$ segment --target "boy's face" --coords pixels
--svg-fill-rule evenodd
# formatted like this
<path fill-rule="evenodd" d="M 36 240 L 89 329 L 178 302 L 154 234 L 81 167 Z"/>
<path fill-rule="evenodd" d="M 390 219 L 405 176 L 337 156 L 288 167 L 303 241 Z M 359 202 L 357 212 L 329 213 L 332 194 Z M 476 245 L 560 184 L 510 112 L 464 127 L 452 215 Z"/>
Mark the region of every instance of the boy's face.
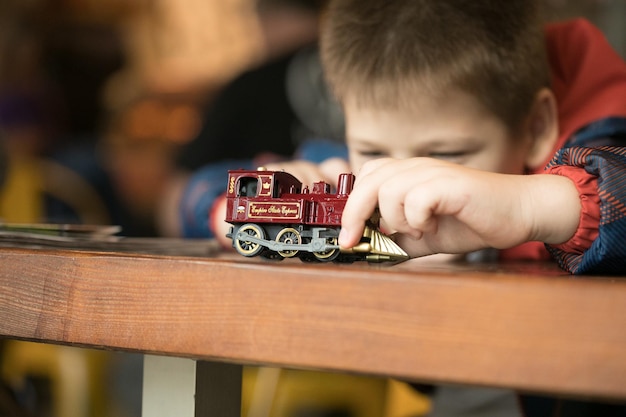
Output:
<path fill-rule="evenodd" d="M 525 166 L 524 162 L 532 141 L 528 138 L 512 138 L 510 132 L 502 121 L 487 111 L 479 101 L 469 95 L 455 90 L 447 95 L 445 99 L 433 99 L 425 96 L 417 97 L 412 101 L 412 110 L 379 110 L 371 106 L 359 106 L 349 97 L 343 102 L 346 121 L 346 131 L 351 167 L 356 174 L 365 162 L 372 159 L 387 157 L 400 159 L 416 157 L 432 157 L 487 171 L 514 174 L 523 174 Z"/>

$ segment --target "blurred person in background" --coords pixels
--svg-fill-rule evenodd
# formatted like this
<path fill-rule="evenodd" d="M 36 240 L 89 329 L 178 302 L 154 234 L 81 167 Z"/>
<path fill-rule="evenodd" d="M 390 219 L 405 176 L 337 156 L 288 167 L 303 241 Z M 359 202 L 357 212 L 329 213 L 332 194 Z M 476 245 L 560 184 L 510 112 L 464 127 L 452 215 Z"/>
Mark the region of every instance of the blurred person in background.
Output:
<path fill-rule="evenodd" d="M 159 231 L 155 225 L 156 209 L 159 204 L 164 186 L 176 172 L 174 163 L 176 154 L 182 145 L 198 132 L 200 121 L 199 109 L 194 100 L 184 93 L 168 93 L 147 91 L 138 94 L 133 98 L 111 110 L 103 129 L 102 135 L 98 148 L 105 169 L 115 190 L 117 196 L 125 209 L 124 234 L 136 236 L 159 236 Z"/>
<path fill-rule="evenodd" d="M 301 144 L 310 139 L 326 138 L 341 142 L 343 138 L 343 122 L 340 110 L 328 91 L 322 73 L 317 47 L 319 17 L 325 2 L 324 0 L 258 0 L 257 9 L 266 51 L 266 59 L 262 64 L 243 73 L 223 88 L 214 100 L 209 103 L 204 114 L 202 127 L 197 138 L 184 148 L 178 160 L 181 167 L 194 171 L 207 163 L 232 158 L 253 158 L 261 153 L 271 153 L 283 158 L 290 158 Z"/>
<path fill-rule="evenodd" d="M 326 0 L 257 0 L 256 7 L 266 52 L 263 63 L 242 73 L 220 90 L 204 109 L 201 128 L 196 138 L 183 148 L 177 160 L 178 173 L 169 184 L 163 197 L 159 215 L 160 232 L 169 236 L 207 237 L 204 227 L 185 227 L 180 206 L 183 190 L 188 186 L 189 174 L 203 168 L 209 177 L 217 184 L 225 181 L 226 167 L 240 167 L 246 165 L 262 165 L 268 162 L 299 158 L 311 159 L 318 162 L 324 159 L 326 152 L 334 154 L 343 148 L 343 117 L 339 107 L 330 94 L 324 81 L 317 48 L 319 19 Z"/>

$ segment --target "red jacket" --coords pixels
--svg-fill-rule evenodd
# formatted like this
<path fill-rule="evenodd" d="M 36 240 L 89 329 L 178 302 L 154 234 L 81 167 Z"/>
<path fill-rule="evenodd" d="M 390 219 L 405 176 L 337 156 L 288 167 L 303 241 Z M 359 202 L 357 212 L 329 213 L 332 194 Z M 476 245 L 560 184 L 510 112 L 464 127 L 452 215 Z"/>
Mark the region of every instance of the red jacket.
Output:
<path fill-rule="evenodd" d="M 566 22 L 551 24 L 546 27 L 546 42 L 552 78 L 552 89 L 556 97 L 558 108 L 559 136 L 554 151 L 558 151 L 565 147 L 576 138 L 576 132 L 592 123 L 612 117 L 626 118 L 626 64 L 610 46 L 601 31 L 583 18 Z M 564 175 L 572 179 L 580 192 L 582 205 L 581 222 L 575 236 L 564 244 L 554 246 L 568 252 L 580 253 L 587 249 L 597 237 L 600 218 L 600 201 L 598 196 L 597 177 L 586 172 L 583 168 L 565 165 L 555 165 L 546 170 L 542 169 L 532 173 L 544 173 Z M 549 259 L 550 255 L 542 242 L 530 242 L 514 248 L 501 251 L 501 259 Z M 545 166 L 550 161 L 551 157 L 545 161 Z"/>

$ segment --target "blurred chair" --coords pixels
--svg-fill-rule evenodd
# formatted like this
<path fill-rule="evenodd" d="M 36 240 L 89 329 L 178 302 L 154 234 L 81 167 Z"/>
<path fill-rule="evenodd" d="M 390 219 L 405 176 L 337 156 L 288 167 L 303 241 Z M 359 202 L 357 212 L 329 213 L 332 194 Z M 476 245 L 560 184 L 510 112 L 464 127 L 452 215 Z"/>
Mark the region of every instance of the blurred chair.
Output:
<path fill-rule="evenodd" d="M 107 408 L 106 401 L 102 394 L 104 391 L 103 378 L 106 361 L 106 352 L 102 352 L 64 346 L 47 345 L 20 341 L 7 341 L 4 348 L 1 369 L 3 380 L 17 392 L 24 391 L 30 380 L 34 379 L 46 381 L 50 391 L 50 415 L 57 417 L 105 417 Z M 31 410 L 37 415 L 48 415 L 47 410 L 37 409 L 46 405 L 42 398 L 36 398 L 35 410 Z"/>
<path fill-rule="evenodd" d="M 268 367 L 244 367 L 244 379 L 242 397 L 242 417 L 417 417 L 424 416 L 430 411 L 430 400 L 424 395 L 416 391 L 406 383 L 379 377 L 332 373 L 316 371 L 293 370 Z"/>
<path fill-rule="evenodd" d="M 0 188 L 0 219 L 6 222 L 28 223 L 35 222 L 50 222 L 58 219 L 51 219 L 46 210 L 46 198 L 54 199 L 63 204 L 67 211 L 66 219 L 74 223 L 91 224 L 110 224 L 111 218 L 106 205 L 99 193 L 85 180 L 71 170 L 52 160 L 38 157 L 9 158 L 4 186 Z"/>

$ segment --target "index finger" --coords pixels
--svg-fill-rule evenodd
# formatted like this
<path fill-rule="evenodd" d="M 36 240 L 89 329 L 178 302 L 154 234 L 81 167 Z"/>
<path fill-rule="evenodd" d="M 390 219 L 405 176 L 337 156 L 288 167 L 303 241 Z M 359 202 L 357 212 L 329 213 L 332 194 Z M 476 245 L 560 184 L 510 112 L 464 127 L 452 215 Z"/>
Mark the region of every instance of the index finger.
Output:
<path fill-rule="evenodd" d="M 378 204 L 378 196 L 380 187 L 386 177 L 379 175 L 375 175 L 376 169 L 384 165 L 387 161 L 380 160 L 373 164 L 367 164 L 357 178 L 354 188 L 349 196 L 342 215 L 342 226 L 339 238 L 339 245 L 346 248 L 350 248 L 356 245 L 359 241 L 363 233 L 366 222 L 370 218 Z"/>

